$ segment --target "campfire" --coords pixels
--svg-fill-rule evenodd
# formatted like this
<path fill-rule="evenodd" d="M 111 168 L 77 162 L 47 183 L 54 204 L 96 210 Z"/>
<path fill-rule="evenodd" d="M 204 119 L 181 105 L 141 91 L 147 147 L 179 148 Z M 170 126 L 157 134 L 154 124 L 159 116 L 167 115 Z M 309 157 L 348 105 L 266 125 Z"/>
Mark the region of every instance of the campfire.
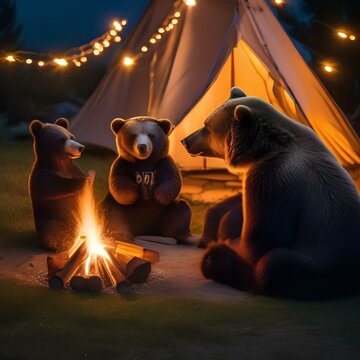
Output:
<path fill-rule="evenodd" d="M 114 240 L 104 239 L 101 223 L 96 216 L 95 204 L 91 185 L 87 186 L 82 197 L 80 205 L 80 230 L 79 235 L 75 242 L 73 247 L 67 252 L 52 256 L 47 257 L 48 275 L 49 288 L 64 289 L 68 287 L 74 290 L 80 291 L 101 292 L 104 287 L 115 287 L 118 292 L 122 294 L 127 294 L 131 292 L 131 288 L 133 284 L 141 283 L 146 281 L 151 271 L 151 264 L 159 260 L 159 254 L 155 251 L 133 244 Z"/>

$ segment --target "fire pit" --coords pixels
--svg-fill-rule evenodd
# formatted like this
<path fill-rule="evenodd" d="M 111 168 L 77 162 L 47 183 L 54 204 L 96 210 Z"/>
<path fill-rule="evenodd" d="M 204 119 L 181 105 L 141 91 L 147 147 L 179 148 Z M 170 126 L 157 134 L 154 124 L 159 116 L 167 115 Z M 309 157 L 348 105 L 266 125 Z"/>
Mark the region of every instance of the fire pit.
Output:
<path fill-rule="evenodd" d="M 113 240 L 104 239 L 101 223 L 96 217 L 95 204 L 91 186 L 87 186 L 84 191 L 79 207 L 80 213 L 80 234 L 73 247 L 67 252 L 52 256 L 47 257 L 48 277 L 49 288 L 64 289 L 68 287 L 74 290 L 80 291 L 101 292 L 104 287 L 115 287 L 118 292 L 122 294 L 127 294 L 131 292 L 131 288 L 133 284 L 141 283 L 146 281 L 151 271 L 151 264 L 160 260 L 158 252 L 130 243 Z"/>

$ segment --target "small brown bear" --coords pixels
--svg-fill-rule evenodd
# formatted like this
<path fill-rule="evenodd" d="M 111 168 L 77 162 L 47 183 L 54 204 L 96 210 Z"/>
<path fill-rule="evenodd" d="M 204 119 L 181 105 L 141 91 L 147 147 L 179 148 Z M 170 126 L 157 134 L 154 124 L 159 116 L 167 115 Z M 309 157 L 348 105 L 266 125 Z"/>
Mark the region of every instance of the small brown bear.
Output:
<path fill-rule="evenodd" d="M 203 127 L 182 141 L 190 154 L 221 158 L 225 160 L 230 171 L 236 173 L 240 170 L 245 171 L 242 193 L 214 206 L 206 215 L 204 236 L 214 240 L 227 238 L 233 240 L 233 245 L 222 241 L 209 247 L 202 261 L 202 270 L 205 277 L 243 290 L 270 295 L 303 298 L 336 297 L 359 291 L 360 261 L 360 198 L 352 179 L 322 142 L 313 130 L 289 118 L 267 103 L 256 97 L 248 96 L 239 88 L 233 88 L 229 99 L 206 119 Z"/>
<path fill-rule="evenodd" d="M 95 173 L 93 169 L 86 175 L 74 161 L 81 156 L 84 146 L 74 140 L 74 136 L 67 130 L 69 125 L 67 119 L 61 118 L 53 124 L 44 124 L 37 120 L 31 122 L 29 129 L 34 139 L 34 147 L 35 161 L 29 177 L 29 189 L 33 210 L 36 231 L 43 246 L 50 250 L 59 252 L 69 249 L 73 244 L 78 234 L 78 221 L 79 217 L 78 208 L 78 201 L 86 183 L 94 181 Z"/>
<path fill-rule="evenodd" d="M 180 242 L 185 241 L 190 234 L 191 209 L 185 201 L 176 199 L 180 192 L 182 180 L 180 172 L 172 159 L 168 154 L 169 148 L 169 141 L 168 136 L 172 129 L 172 124 L 168 119 L 157 120 L 152 117 L 135 117 L 125 120 L 118 118 L 112 121 L 111 128 L 116 137 L 116 143 L 119 155 L 112 165 L 109 177 L 109 191 L 101 205 L 106 231 L 115 235 L 117 239 L 130 242 L 137 235 L 150 235 L 172 237 Z"/>

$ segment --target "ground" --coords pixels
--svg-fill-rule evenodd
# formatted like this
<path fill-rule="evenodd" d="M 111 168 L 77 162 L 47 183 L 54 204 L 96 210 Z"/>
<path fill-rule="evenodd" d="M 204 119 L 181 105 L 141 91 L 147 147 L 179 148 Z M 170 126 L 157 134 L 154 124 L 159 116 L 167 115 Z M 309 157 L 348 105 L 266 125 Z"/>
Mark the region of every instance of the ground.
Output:
<path fill-rule="evenodd" d="M 162 260 L 154 270 L 154 277 L 130 298 L 123 298 L 112 293 L 96 297 L 65 292 L 52 291 L 42 286 L 42 278 L 26 282 L 26 274 L 32 274 L 45 255 L 37 243 L 33 228 L 31 208 L 27 192 L 27 178 L 33 159 L 30 141 L 4 142 L 0 144 L 0 268 L 12 269 L 0 279 L 0 359 L 171 359 L 280 359 L 284 358 L 301 359 L 360 359 L 360 297 L 332 301 L 302 302 L 268 298 L 241 293 L 204 280 L 198 272 L 198 261 L 202 251 L 191 247 L 159 246 Z M 91 151 L 84 154 L 81 164 L 84 169 L 95 168 L 98 174 L 95 184 L 95 191 L 98 199 L 104 194 L 108 169 L 113 157 L 108 152 Z M 205 197 L 194 196 L 199 192 L 198 179 L 185 179 L 185 195 L 192 200 L 194 215 L 192 229 L 196 234 L 201 231 L 202 217 L 207 205 L 196 200 L 214 199 L 220 194 L 218 190 L 209 189 Z M 191 264 L 193 272 L 186 271 Z M 173 262 L 174 250 L 178 255 Z M 22 278 L 14 275 L 24 274 Z"/>

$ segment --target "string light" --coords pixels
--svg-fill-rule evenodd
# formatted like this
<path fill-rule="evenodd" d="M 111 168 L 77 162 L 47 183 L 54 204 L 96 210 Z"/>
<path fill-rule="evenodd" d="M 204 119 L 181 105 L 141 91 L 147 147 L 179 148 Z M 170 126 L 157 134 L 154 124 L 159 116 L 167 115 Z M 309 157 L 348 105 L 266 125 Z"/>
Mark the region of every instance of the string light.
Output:
<path fill-rule="evenodd" d="M 155 38 L 158 40 L 162 39 L 161 38 L 161 36 L 162 35 L 159 34 L 155 35 Z"/>
<path fill-rule="evenodd" d="M 324 70 L 329 73 L 333 72 L 334 69 L 333 68 L 331 65 L 327 64 L 328 65 L 324 65 Z"/>
<path fill-rule="evenodd" d="M 352 41 L 356 40 L 356 36 L 355 35 L 351 35 L 350 34 L 349 39 Z"/>
<path fill-rule="evenodd" d="M 156 39 L 155 38 L 151 38 L 149 41 L 150 43 L 155 44 L 156 43 Z"/>
<path fill-rule="evenodd" d="M 134 63 L 134 59 L 130 57 L 126 56 L 123 60 L 123 64 L 126 66 L 132 66 Z"/>
<path fill-rule="evenodd" d="M 148 47 L 146 46 L 142 46 L 141 51 L 144 52 L 144 53 L 148 51 Z"/>
<path fill-rule="evenodd" d="M 14 56 L 12 55 L 8 55 L 6 58 L 7 61 L 11 62 L 15 62 L 16 60 Z"/>
<path fill-rule="evenodd" d="M 284 0 L 274 0 L 274 4 L 277 6 L 281 6 L 284 5 Z"/>
<path fill-rule="evenodd" d="M 185 3 L 187 6 L 194 7 L 196 6 L 196 0 L 186 0 Z"/>
<path fill-rule="evenodd" d="M 121 41 L 119 34 L 128 21 L 124 19 L 120 21 L 118 20 L 113 21 L 109 30 L 97 38 L 77 48 L 71 49 L 63 53 L 62 57 L 56 57 L 49 54 L 43 54 L 25 51 L 18 51 L 13 54 L 10 54 L 0 57 L 0 60 L 5 60 L 9 62 L 15 62 L 24 63 L 29 65 L 35 62 L 40 67 L 47 67 L 48 65 L 66 67 L 70 64 L 79 67 L 88 61 L 88 56 L 91 55 L 98 56 L 107 48 L 113 44 Z"/>
<path fill-rule="evenodd" d="M 177 19 L 178 18 L 182 15 L 181 14 L 178 10 L 177 13 L 176 11 L 174 15 Z"/>
<path fill-rule="evenodd" d="M 159 33 L 161 34 L 165 32 L 164 28 L 160 27 L 158 30 Z"/>
<path fill-rule="evenodd" d="M 171 23 L 175 25 L 178 24 L 178 19 L 173 19 L 172 18 Z"/>
<path fill-rule="evenodd" d="M 341 31 L 338 31 L 337 34 L 340 38 L 346 39 L 348 36 L 347 34 Z"/>

